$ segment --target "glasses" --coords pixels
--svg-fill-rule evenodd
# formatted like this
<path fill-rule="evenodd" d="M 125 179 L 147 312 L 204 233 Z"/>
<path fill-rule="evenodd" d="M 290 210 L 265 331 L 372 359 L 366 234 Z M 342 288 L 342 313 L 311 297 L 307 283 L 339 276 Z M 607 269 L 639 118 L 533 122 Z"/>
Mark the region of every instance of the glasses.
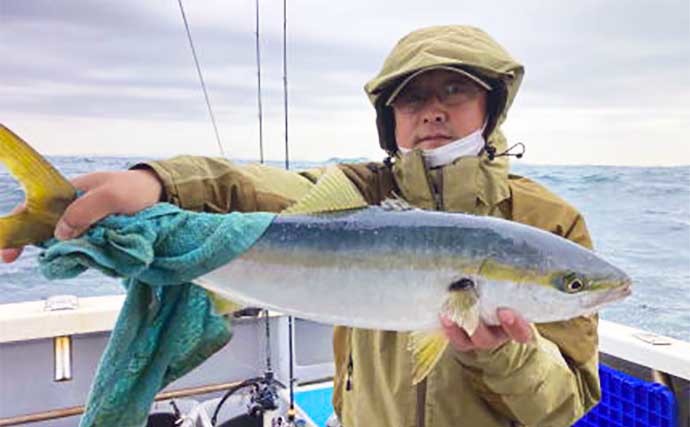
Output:
<path fill-rule="evenodd" d="M 434 96 L 445 106 L 455 106 L 463 104 L 476 98 L 482 89 L 470 82 L 450 81 L 433 88 L 427 87 L 413 86 L 409 86 L 403 89 L 389 104 L 398 111 L 408 114 L 416 113 L 422 110 Z"/>

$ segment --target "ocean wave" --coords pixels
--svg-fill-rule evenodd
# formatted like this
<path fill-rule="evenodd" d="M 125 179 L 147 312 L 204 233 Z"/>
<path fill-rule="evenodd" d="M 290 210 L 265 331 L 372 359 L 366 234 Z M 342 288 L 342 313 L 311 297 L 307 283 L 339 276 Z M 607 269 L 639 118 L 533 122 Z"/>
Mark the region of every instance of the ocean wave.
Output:
<path fill-rule="evenodd" d="M 690 294 L 687 290 L 690 267 L 690 167 L 662 168 L 639 168 L 607 166 L 536 166 L 516 163 L 513 170 L 518 174 L 539 182 L 577 208 L 583 215 L 594 240 L 597 251 L 630 274 L 635 282 L 633 297 L 605 309 L 604 317 L 665 334 L 677 336 L 690 333 L 690 317 L 682 313 L 690 310 Z M 122 293 L 118 282 L 90 272 L 72 281 L 49 282 L 39 276 L 36 267 L 37 249 L 29 248 L 17 263 L 0 266 L 0 303 L 41 298 L 51 294 L 66 293 L 88 296 Z M 52 157 L 51 161 L 66 175 L 73 176 L 98 170 L 125 169 L 146 159 L 135 157 L 102 157 L 77 156 L 73 157 Z M 0 170 L 0 210 L 7 212 L 23 199 L 23 191 L 6 171 Z M 306 162 L 292 161 L 291 167 L 297 169 L 324 166 L 327 162 Z M 367 160 L 359 158 L 335 158 L 328 161 L 334 163 Z M 283 167 L 283 162 L 267 162 L 277 167 Z M 664 313 L 663 306 L 672 307 Z"/>

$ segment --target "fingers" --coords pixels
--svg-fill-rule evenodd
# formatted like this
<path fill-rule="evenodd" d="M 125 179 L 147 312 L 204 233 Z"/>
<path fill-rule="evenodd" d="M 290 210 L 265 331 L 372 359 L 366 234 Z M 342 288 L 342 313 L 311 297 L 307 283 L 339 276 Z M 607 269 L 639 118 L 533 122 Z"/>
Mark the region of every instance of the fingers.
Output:
<path fill-rule="evenodd" d="M 160 200 L 163 187 L 156 174 L 147 170 L 134 170 L 130 171 L 97 172 L 77 177 L 72 180 L 73 185 L 85 193 L 66 209 L 55 230 L 55 237 L 61 240 L 74 238 L 80 235 L 96 222 L 111 214 L 132 214 L 155 204 Z"/>
<path fill-rule="evenodd" d="M 441 324 L 444 331 L 453 346 L 459 351 L 464 352 L 472 350 L 491 350 L 496 348 L 508 341 L 512 340 L 521 343 L 528 343 L 532 338 L 532 330 L 530 324 L 517 313 L 509 309 L 498 309 L 497 315 L 501 324 L 497 326 L 490 326 L 480 321 L 477 328 L 471 336 L 463 329 L 451 320 L 443 316 L 441 318 Z"/>
<path fill-rule="evenodd" d="M 105 172 L 95 172 L 87 174 L 78 176 L 71 179 L 70 182 L 78 189 L 86 192 L 96 188 L 107 182 L 109 177 L 109 173 Z"/>
<path fill-rule="evenodd" d="M 108 192 L 101 189 L 97 189 L 87 192 L 68 206 L 55 228 L 55 237 L 60 240 L 65 240 L 77 237 L 89 228 L 93 224 L 113 212 L 112 197 Z"/>
<path fill-rule="evenodd" d="M 525 320 L 517 313 L 509 309 L 498 309 L 497 315 L 501 323 L 502 328 L 510 339 L 522 343 L 528 343 L 532 338 L 532 330 L 529 323 Z"/>
<path fill-rule="evenodd" d="M 496 348 L 509 340 L 509 337 L 501 327 L 489 326 L 482 322 L 480 322 L 471 339 L 477 348 L 487 350 Z"/>
<path fill-rule="evenodd" d="M 3 261 L 3 262 L 8 263 L 14 262 L 21 254 L 23 250 L 23 248 L 10 248 L 8 249 L 4 249 L 0 250 L 0 255 Z"/>
<path fill-rule="evenodd" d="M 18 248 L 14 248 L 0 249 L 0 256 L 3 262 L 8 263 L 14 262 L 21 254 L 23 250 L 23 246 Z M 21 211 L 25 208 L 25 203 L 23 202 L 13 208 L 8 215 L 12 215 L 17 213 Z"/>
<path fill-rule="evenodd" d="M 442 316 L 441 319 L 441 324 L 444 332 L 453 346 L 459 351 L 464 352 L 472 350 L 474 346 L 466 332 L 455 324 L 452 320 Z"/>
<path fill-rule="evenodd" d="M 497 347 L 509 340 L 509 337 L 501 327 L 488 326 L 481 322 L 473 334 L 470 337 L 467 332 L 456 324 L 452 320 L 442 317 L 441 324 L 447 337 L 448 337 L 452 345 L 459 351 L 463 352 L 473 350 L 489 350 Z"/>

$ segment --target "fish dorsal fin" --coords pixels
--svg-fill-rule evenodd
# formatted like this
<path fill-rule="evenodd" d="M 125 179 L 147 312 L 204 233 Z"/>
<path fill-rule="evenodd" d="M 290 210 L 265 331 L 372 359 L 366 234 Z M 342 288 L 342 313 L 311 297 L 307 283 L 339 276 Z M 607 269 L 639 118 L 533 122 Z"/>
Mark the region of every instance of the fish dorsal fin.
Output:
<path fill-rule="evenodd" d="M 66 208 L 76 197 L 76 191 L 70 182 L 59 173 L 50 163 L 18 136 L 0 123 L 0 162 L 6 165 L 9 171 L 23 186 L 25 193 L 25 207 L 21 212 L 0 218 L 0 248 L 12 248 L 40 242 L 52 237 L 55 225 Z"/>
<path fill-rule="evenodd" d="M 388 211 L 405 211 L 419 209 L 412 205 L 394 192 L 391 197 L 384 199 L 380 204 L 381 208 Z"/>
<path fill-rule="evenodd" d="M 413 384 L 415 385 L 422 381 L 428 375 L 438 362 L 443 354 L 448 345 L 449 341 L 441 329 L 428 331 L 419 331 L 411 332 L 408 337 L 408 349 L 412 354 L 413 363 L 412 380 Z"/>
<path fill-rule="evenodd" d="M 285 209 L 281 214 L 308 214 L 332 212 L 362 208 L 368 206 L 368 204 L 361 194 L 343 172 L 337 167 L 333 166 L 328 168 L 309 192 L 294 204 Z"/>

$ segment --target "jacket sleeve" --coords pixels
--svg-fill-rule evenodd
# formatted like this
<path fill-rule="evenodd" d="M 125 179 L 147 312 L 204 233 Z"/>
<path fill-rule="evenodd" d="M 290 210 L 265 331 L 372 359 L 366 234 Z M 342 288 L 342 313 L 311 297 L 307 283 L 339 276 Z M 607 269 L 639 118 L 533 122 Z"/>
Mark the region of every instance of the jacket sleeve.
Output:
<path fill-rule="evenodd" d="M 164 187 L 163 200 L 189 210 L 223 213 L 233 211 L 247 212 L 256 211 L 280 211 L 302 197 L 314 185 L 308 176 L 285 170 L 261 165 L 238 165 L 226 159 L 192 156 L 179 156 L 168 160 L 138 164 L 133 168 L 148 168 L 156 173 Z"/>
<path fill-rule="evenodd" d="M 509 342 L 492 351 L 455 352 L 458 362 L 465 366 L 468 377 L 483 399 L 497 411 L 522 425 L 544 427 L 548 426 L 563 427 L 572 425 L 600 400 L 600 391 L 598 368 L 597 316 L 585 316 L 566 321 L 534 325 L 534 341 L 524 344 Z M 569 227 L 564 228 L 565 237 L 590 248 L 591 242 L 583 218 L 578 215 Z"/>

